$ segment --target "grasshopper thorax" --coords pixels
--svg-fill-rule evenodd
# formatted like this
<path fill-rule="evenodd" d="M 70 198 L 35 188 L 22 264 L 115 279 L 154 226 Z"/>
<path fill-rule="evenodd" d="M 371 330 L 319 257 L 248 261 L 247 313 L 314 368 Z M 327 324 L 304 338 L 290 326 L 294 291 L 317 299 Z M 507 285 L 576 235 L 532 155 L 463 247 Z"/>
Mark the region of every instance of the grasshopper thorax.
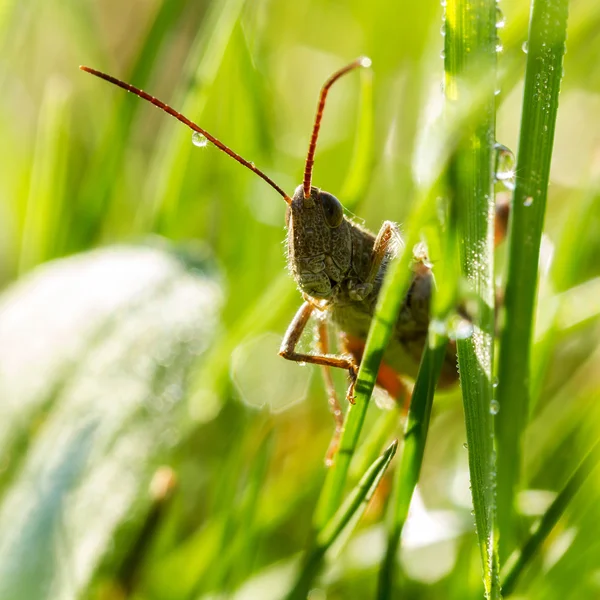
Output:
<path fill-rule="evenodd" d="M 304 197 L 303 186 L 298 186 L 287 209 L 286 220 L 288 231 L 287 245 L 289 267 L 301 291 L 310 296 L 321 299 L 330 299 L 336 289 L 346 276 L 351 266 L 352 245 L 351 236 L 351 225 L 345 217 L 341 203 L 334 196 L 315 187 L 311 187 L 309 197 Z"/>

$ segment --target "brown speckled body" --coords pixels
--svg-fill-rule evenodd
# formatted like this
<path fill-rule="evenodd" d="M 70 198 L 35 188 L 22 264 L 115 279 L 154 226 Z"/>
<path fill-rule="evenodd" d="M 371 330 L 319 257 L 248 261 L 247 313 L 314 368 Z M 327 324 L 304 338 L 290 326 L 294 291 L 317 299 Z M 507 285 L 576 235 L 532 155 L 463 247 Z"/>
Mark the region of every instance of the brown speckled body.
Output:
<path fill-rule="evenodd" d="M 318 188 L 311 188 L 311 197 L 305 200 L 300 186 L 294 194 L 287 216 L 288 236 L 288 258 L 290 270 L 302 292 L 329 313 L 331 320 L 343 334 L 354 341 L 350 346 L 351 351 L 359 361 L 363 352 L 359 344 L 364 344 L 374 312 L 376 301 L 387 266 L 401 240 L 394 225 L 394 237 L 375 275 L 371 272 L 376 238 L 372 233 L 344 216 L 336 228 L 328 225 L 320 197 L 322 193 Z M 428 330 L 430 302 L 434 281 L 432 271 L 421 261 L 415 260 L 410 288 L 398 314 L 393 336 L 384 357 L 384 362 L 400 375 L 415 379 Z M 455 348 L 450 346 L 439 383 L 450 384 L 457 380 Z"/>

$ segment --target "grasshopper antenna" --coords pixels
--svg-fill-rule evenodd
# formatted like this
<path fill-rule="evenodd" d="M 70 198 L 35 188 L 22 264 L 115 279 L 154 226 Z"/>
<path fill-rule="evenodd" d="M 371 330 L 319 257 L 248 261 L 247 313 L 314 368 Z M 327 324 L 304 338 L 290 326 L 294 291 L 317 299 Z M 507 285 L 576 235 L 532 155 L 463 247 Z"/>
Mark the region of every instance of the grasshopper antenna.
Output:
<path fill-rule="evenodd" d="M 371 60 L 367 57 L 360 57 L 334 73 L 325 83 L 321 89 L 314 124 L 305 165 L 303 184 L 303 188 L 304 198 L 309 198 L 310 196 L 312 173 L 317 140 L 321 123 L 327 95 L 332 85 L 342 76 L 356 68 L 363 67 L 367 68 L 371 66 Z"/>
<path fill-rule="evenodd" d="M 208 132 L 186 117 L 165 103 L 136 87 L 114 77 L 89 67 L 85 66 L 78 67 L 84 71 L 111 83 L 149 102 L 175 118 L 186 125 L 194 131 L 202 135 L 215 146 L 235 160 L 259 176 L 281 195 L 287 204 L 291 204 L 291 199 L 274 181 L 250 162 L 246 160 Z"/>

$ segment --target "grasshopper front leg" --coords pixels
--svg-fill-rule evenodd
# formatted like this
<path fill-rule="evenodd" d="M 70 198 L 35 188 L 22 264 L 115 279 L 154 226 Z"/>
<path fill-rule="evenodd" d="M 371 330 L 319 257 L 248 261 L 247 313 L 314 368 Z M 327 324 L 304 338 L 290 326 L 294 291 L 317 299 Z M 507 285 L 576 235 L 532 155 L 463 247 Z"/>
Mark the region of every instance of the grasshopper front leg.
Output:
<path fill-rule="evenodd" d="M 312 354 L 296 352 L 296 347 L 312 313 L 316 307 L 313 303 L 306 301 L 302 305 L 294 317 L 285 334 L 280 348 L 279 355 L 288 360 L 301 363 L 317 364 L 326 367 L 331 367 L 344 369 L 348 371 L 351 379 L 351 383 L 347 393 L 348 400 L 353 404 L 353 392 L 354 384 L 358 370 L 358 366 L 355 360 L 351 357 L 336 356 L 323 353 Z"/>

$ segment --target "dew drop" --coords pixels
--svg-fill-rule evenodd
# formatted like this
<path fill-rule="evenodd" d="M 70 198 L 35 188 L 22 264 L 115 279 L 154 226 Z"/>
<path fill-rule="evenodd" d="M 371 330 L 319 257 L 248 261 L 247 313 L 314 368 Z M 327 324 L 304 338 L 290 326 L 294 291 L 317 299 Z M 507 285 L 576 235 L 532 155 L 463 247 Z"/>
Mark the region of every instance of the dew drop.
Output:
<path fill-rule="evenodd" d="M 499 381 L 497 377 L 494 377 L 492 383 L 493 388 L 497 388 L 499 384 Z"/>
<path fill-rule="evenodd" d="M 194 131 L 192 135 L 192 143 L 196 146 L 202 148 L 206 147 L 208 143 L 208 139 L 202 134 L 198 132 Z"/>
<path fill-rule="evenodd" d="M 448 320 L 447 328 L 448 330 L 448 337 L 452 340 L 461 340 L 468 339 L 473 333 L 473 324 L 468 320 L 455 313 Z"/>
<path fill-rule="evenodd" d="M 302 367 L 306 366 L 306 362 L 302 361 L 299 361 L 297 362 L 298 366 Z"/>
<path fill-rule="evenodd" d="M 495 164 L 495 179 L 503 185 L 507 189 L 512 191 L 515 187 L 515 180 L 516 176 L 515 171 L 515 157 L 511 150 L 502 144 L 497 143 L 495 146 L 496 157 Z"/>
<path fill-rule="evenodd" d="M 445 23 L 446 22 L 442 23 L 440 30 L 440 34 L 444 37 L 446 34 L 446 27 Z"/>
<path fill-rule="evenodd" d="M 501 42 L 497 40 L 495 48 L 496 53 L 500 53 L 503 52 L 503 46 Z"/>
<path fill-rule="evenodd" d="M 462 446 L 464 449 L 468 449 L 468 445 L 465 441 L 462 445 Z"/>
<path fill-rule="evenodd" d="M 496 7 L 496 28 L 499 29 L 503 29 L 505 26 L 505 18 L 502 11 L 499 7 Z"/>
<path fill-rule="evenodd" d="M 445 50 L 442 50 L 440 53 L 440 57 L 441 59 L 445 59 Z"/>
<path fill-rule="evenodd" d="M 526 40 L 522 45 L 522 50 L 526 55 L 528 52 L 528 43 Z"/>
<path fill-rule="evenodd" d="M 493 416 L 494 415 L 498 414 L 500 407 L 499 402 L 495 399 L 491 401 L 490 406 L 490 412 Z"/>
<path fill-rule="evenodd" d="M 523 204 L 526 207 L 530 207 L 533 203 L 533 198 L 532 196 L 528 196 L 524 199 Z"/>
<path fill-rule="evenodd" d="M 443 336 L 447 336 L 447 328 L 446 324 L 443 320 L 435 318 L 430 321 L 430 329 L 436 334 Z"/>

